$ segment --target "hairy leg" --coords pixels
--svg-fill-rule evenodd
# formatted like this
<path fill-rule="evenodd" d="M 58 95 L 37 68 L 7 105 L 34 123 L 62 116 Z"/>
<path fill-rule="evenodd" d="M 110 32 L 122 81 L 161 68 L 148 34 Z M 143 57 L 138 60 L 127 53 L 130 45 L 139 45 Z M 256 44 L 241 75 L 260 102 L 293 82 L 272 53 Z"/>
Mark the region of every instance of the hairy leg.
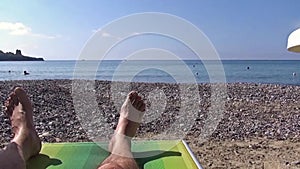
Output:
<path fill-rule="evenodd" d="M 99 169 L 139 169 L 133 157 L 131 150 L 131 140 L 134 136 L 140 124 L 143 115 L 145 110 L 145 104 L 141 98 L 135 91 L 131 91 L 128 95 L 120 110 L 120 116 L 117 127 L 115 133 L 110 142 L 109 149 L 111 152 L 111 154 L 108 158 L 104 160 Z"/>
<path fill-rule="evenodd" d="M 12 168 L 21 169 L 25 168 L 27 160 L 31 157 L 38 154 L 41 148 L 41 142 L 38 136 L 34 127 L 33 120 L 33 109 L 30 101 L 24 90 L 18 87 L 14 91 L 9 97 L 5 104 L 6 106 L 6 114 L 10 117 L 12 128 L 14 135 L 14 137 L 10 144 L 2 151 L 0 153 L 0 168 Z"/>

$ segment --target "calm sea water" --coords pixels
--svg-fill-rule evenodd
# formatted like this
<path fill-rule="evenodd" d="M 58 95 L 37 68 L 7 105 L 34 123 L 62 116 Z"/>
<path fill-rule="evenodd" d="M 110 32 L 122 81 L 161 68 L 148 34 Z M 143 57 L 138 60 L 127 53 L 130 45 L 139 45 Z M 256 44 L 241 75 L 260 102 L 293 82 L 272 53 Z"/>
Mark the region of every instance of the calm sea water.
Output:
<path fill-rule="evenodd" d="M 218 72 L 223 68 L 225 74 L 226 82 L 245 82 L 264 83 L 287 84 L 300 85 L 300 61 L 273 61 L 269 60 L 265 61 L 259 61 L 255 60 L 251 61 L 237 60 L 230 60 L 222 61 L 222 64 L 218 64 L 214 61 L 203 62 L 196 60 L 189 60 L 187 61 L 102 61 L 98 66 L 98 61 L 55 61 L 33 62 L 0 62 L 0 80 L 24 80 L 47 79 L 74 79 L 72 78 L 124 81 L 155 82 L 166 82 L 170 83 L 183 82 L 191 82 L 195 81 L 199 83 L 203 83 L 223 81 L 222 78 L 222 72 Z M 31 74 L 24 76 L 23 74 L 25 70 Z M 296 76 L 292 75 L 295 71 Z"/>

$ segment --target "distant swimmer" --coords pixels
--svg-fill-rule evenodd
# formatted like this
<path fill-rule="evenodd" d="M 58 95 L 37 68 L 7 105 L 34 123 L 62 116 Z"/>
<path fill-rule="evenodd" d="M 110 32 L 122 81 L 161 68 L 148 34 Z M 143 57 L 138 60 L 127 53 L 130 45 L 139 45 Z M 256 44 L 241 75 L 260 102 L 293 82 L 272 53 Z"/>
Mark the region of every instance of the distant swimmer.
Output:
<path fill-rule="evenodd" d="M 249 70 L 250 68 L 248 65 L 247 69 Z"/>
<path fill-rule="evenodd" d="M 11 70 L 7 71 L 10 73 L 11 73 Z"/>
<path fill-rule="evenodd" d="M 293 76 L 296 76 L 296 72 L 293 72 Z"/>
<path fill-rule="evenodd" d="M 28 75 L 30 74 L 26 71 L 24 71 L 24 75 Z"/>

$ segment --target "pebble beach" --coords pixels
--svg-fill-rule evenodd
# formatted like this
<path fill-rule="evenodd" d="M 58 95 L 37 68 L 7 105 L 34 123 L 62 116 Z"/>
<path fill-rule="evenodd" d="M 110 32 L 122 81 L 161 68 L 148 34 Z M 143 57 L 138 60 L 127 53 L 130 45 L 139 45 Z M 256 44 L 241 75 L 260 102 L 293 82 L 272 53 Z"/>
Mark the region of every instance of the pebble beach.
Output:
<path fill-rule="evenodd" d="M 189 103 L 197 106 L 196 114 L 190 118 L 193 122 L 191 127 L 185 130 L 187 134 L 183 136 L 204 168 L 300 168 L 300 87 L 289 85 L 245 83 L 227 83 L 226 88 L 226 94 L 221 96 L 225 102 L 221 117 L 212 132 L 203 140 L 199 138 L 203 132 L 207 117 L 211 109 L 211 98 L 212 90 L 220 84 L 198 84 L 198 90 L 200 98 L 199 102 Z M 86 128 L 79 120 L 83 118 L 78 116 L 73 103 L 79 104 L 73 100 L 72 89 L 72 80 L 27 80 L 22 81 L 0 81 L 0 103 L 1 107 L 0 116 L 0 147 L 3 148 L 11 140 L 12 136 L 9 119 L 4 113 L 4 102 L 14 87 L 21 86 L 28 94 L 33 103 L 34 111 L 34 119 L 39 136 L 43 142 L 85 142 L 93 140 Z M 155 105 L 149 101 L 151 91 L 164 91 L 165 106 L 162 112 L 157 112 L 161 118 L 153 118 L 153 120 L 142 123 L 136 137 L 149 138 L 167 129 L 174 120 L 173 114 L 180 110 L 180 88 L 178 84 L 156 83 L 126 83 L 130 85 L 131 89 L 139 92 L 145 99 L 147 107 L 152 107 L 150 111 L 155 111 L 159 103 Z M 95 81 L 94 91 L 96 98 L 97 106 L 101 111 L 90 109 L 82 110 L 88 113 L 104 115 L 104 119 L 112 131 L 116 127 L 119 107 L 112 103 L 111 81 Z M 81 104 L 89 105 L 88 98 L 86 102 Z M 84 91 L 81 91 L 80 95 L 84 96 Z M 126 82 L 119 82 L 120 86 Z"/>

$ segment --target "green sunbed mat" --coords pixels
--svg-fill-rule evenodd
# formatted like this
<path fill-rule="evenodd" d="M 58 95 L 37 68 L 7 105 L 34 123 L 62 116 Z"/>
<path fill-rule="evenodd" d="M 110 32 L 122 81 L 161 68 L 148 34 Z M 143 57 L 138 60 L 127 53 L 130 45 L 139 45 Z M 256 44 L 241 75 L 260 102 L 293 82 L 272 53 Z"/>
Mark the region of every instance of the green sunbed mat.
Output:
<path fill-rule="evenodd" d="M 42 149 L 39 155 L 32 158 L 28 161 L 27 169 L 95 169 L 110 153 L 101 148 L 108 145 L 104 143 L 90 143 L 45 143 L 42 145 Z M 173 140 L 171 141 L 138 141 L 132 143 L 132 149 L 134 153 L 135 159 L 141 169 L 197 169 L 202 168 L 187 145 L 184 141 L 177 141 Z M 174 147 L 170 147 L 170 145 L 174 145 Z"/>

